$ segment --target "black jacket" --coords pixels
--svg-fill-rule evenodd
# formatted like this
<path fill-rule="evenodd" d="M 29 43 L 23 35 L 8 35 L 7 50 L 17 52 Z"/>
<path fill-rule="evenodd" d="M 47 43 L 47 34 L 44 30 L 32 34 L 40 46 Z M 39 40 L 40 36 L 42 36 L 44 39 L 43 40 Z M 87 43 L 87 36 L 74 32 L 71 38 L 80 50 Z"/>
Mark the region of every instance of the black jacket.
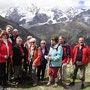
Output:
<path fill-rule="evenodd" d="M 23 57 L 24 59 L 24 55 L 22 55 L 22 53 L 18 45 L 16 44 L 13 48 L 13 65 L 20 65 L 22 62 Z M 22 48 L 23 50 L 23 47 Z M 24 50 L 23 51 L 24 53 Z"/>

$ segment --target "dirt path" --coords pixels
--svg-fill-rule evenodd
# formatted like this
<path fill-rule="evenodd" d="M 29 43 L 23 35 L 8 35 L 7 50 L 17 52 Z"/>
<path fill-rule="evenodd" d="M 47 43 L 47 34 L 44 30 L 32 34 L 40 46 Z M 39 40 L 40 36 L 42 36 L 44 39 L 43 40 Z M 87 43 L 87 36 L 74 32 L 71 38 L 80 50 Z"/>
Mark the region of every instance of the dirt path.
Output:
<path fill-rule="evenodd" d="M 37 87 L 25 88 L 7 88 L 4 90 L 81 90 L 83 89 L 79 89 L 81 88 L 81 83 L 79 82 L 78 84 L 78 82 L 75 84 L 76 85 L 71 87 L 70 85 L 69 89 L 64 89 L 63 87 L 59 86 L 56 88 L 51 87 L 53 86 L 48 87 L 44 85 L 36 86 Z M 90 81 L 85 83 L 86 88 L 84 90 L 90 90 Z"/>

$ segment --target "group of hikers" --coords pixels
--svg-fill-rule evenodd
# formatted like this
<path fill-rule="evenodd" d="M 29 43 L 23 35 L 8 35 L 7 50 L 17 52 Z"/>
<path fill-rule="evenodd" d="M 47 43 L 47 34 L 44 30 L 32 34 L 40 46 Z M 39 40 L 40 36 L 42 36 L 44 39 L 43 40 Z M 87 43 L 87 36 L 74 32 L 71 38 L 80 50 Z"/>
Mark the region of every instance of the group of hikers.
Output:
<path fill-rule="evenodd" d="M 31 36 L 27 36 L 27 41 L 24 43 L 21 37 L 20 37 L 17 29 L 12 29 L 14 28 L 10 25 L 6 25 L 6 30 L 2 30 L 1 34 L 0 35 L 0 85 L 5 86 L 7 86 L 9 81 L 13 77 L 16 82 L 19 82 L 19 78 L 22 78 L 22 65 L 23 63 L 23 68 L 27 74 L 28 71 L 30 73 L 28 73 L 32 80 L 33 86 L 37 86 L 38 84 L 38 82 L 46 80 L 45 79 L 45 71 L 48 64 L 49 68 L 48 72 L 49 76 L 49 80 L 47 84 L 47 86 L 49 86 L 53 83 L 51 82 L 54 81 L 53 87 L 57 87 L 59 83 L 58 82 L 58 77 L 59 77 L 64 88 L 68 88 L 66 83 L 67 77 L 67 65 L 68 65 L 70 61 L 72 61 L 74 68 L 74 70 L 72 76 L 72 82 L 68 85 L 72 86 L 75 85 L 75 81 L 77 76 L 78 69 L 80 69 L 81 75 L 81 88 L 85 88 L 85 73 L 86 67 L 90 62 L 90 49 L 85 43 L 85 41 L 83 37 L 81 37 L 78 39 L 78 43 L 72 50 L 71 45 L 69 45 L 66 41 L 65 43 L 65 38 L 62 36 L 56 37 L 58 36 L 51 36 L 51 44 L 50 48 L 47 48 L 47 44 L 45 40 L 41 40 L 39 48 L 37 45 L 37 42 L 35 38 Z"/>

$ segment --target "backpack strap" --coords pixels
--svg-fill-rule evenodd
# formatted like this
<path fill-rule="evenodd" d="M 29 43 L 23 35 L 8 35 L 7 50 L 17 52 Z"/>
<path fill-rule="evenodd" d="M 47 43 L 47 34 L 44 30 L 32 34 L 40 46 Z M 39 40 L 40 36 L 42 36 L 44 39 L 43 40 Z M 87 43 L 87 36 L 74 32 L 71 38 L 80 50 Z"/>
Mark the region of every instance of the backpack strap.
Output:
<path fill-rule="evenodd" d="M 4 41 L 0 40 L 0 48 L 2 46 L 2 42 Z"/>
<path fill-rule="evenodd" d="M 58 50 L 59 45 L 60 46 L 59 43 L 56 49 L 57 52 Z"/>
<path fill-rule="evenodd" d="M 68 43 L 66 48 L 68 56 L 70 59 L 71 57 L 71 53 L 70 48 Z"/>
<path fill-rule="evenodd" d="M 38 47 L 36 47 L 36 51 L 38 51 Z"/>

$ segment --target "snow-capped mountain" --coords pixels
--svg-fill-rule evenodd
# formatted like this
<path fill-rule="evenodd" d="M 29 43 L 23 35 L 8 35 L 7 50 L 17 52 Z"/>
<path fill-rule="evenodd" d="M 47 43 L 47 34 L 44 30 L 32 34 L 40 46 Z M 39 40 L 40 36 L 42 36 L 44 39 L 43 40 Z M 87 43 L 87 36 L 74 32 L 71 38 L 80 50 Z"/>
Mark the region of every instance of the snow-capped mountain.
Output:
<path fill-rule="evenodd" d="M 0 9 L 0 16 L 5 17 L 7 12 L 7 10 L 4 10 Z"/>
<path fill-rule="evenodd" d="M 0 15 L 8 19 L 18 23 L 20 25 L 26 28 L 30 28 L 31 26 L 40 25 L 47 24 L 51 24 L 63 22 L 70 21 L 77 19 L 79 19 L 89 24 L 90 24 L 90 12 L 89 8 L 88 10 L 78 10 L 73 8 L 69 8 L 65 10 L 64 11 L 59 8 L 46 9 L 40 8 L 32 4 L 32 6 L 28 7 L 27 6 L 23 7 L 21 6 L 13 7 L 7 10 L 8 11 L 0 10 Z"/>
<path fill-rule="evenodd" d="M 80 20 L 84 22 L 88 25 L 90 25 L 90 9 L 86 10 L 84 8 L 83 12 L 82 12 L 74 17 L 73 20 L 77 20 L 75 19 Z"/>

